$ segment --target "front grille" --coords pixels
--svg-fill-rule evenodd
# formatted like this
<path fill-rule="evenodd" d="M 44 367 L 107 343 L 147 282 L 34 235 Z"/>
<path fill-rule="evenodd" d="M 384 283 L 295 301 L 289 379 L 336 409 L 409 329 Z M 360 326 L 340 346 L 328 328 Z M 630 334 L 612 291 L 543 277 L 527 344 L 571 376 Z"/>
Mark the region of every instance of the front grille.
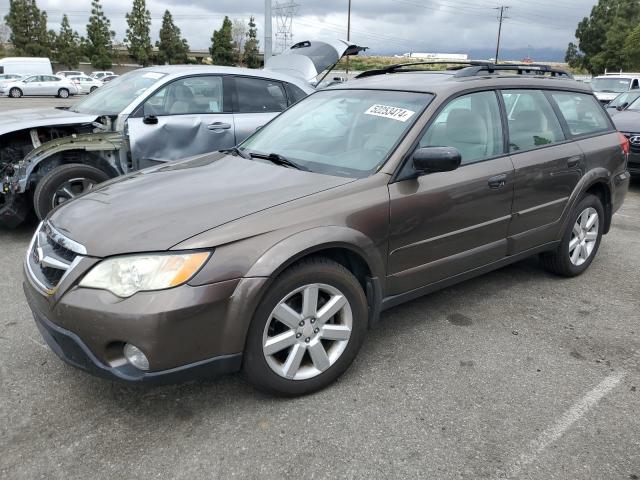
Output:
<path fill-rule="evenodd" d="M 76 242 L 64 236 L 48 223 L 42 223 L 35 234 L 27 256 L 27 263 L 29 272 L 35 282 L 47 293 L 52 293 L 63 279 L 70 271 L 81 256 L 86 254 L 84 247 Z"/>

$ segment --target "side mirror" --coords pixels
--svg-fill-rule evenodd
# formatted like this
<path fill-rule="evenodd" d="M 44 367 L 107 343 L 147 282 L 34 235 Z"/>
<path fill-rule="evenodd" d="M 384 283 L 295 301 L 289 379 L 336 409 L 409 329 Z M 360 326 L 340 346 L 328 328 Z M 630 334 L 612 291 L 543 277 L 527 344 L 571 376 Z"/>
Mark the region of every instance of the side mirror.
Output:
<path fill-rule="evenodd" d="M 153 125 L 158 124 L 158 118 L 154 115 L 148 115 L 143 118 L 143 123 L 149 125 Z"/>
<path fill-rule="evenodd" d="M 625 102 L 617 107 L 616 107 L 618 111 L 621 111 L 628 107 L 629 103 L 627 102 Z"/>
<path fill-rule="evenodd" d="M 413 166 L 418 172 L 427 173 L 446 172 L 455 170 L 461 165 L 461 154 L 455 147 L 424 147 L 416 150 L 412 156 Z"/>

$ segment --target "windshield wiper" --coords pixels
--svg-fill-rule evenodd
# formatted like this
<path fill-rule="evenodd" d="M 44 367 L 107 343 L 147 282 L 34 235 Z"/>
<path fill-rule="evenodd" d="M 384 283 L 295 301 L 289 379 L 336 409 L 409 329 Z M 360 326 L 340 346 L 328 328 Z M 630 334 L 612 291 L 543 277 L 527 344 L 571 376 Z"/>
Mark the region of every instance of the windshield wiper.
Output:
<path fill-rule="evenodd" d="M 226 149 L 219 150 L 220 152 L 225 153 L 232 153 L 237 155 L 244 159 L 248 159 L 252 158 L 245 153 L 239 148 L 235 146 L 234 147 Z"/>
<path fill-rule="evenodd" d="M 262 153 L 250 152 L 249 154 L 251 158 L 258 158 L 268 160 L 276 164 L 290 167 L 299 170 L 308 171 L 308 168 L 302 166 L 281 155 L 276 153 L 272 153 L 266 154 Z"/>

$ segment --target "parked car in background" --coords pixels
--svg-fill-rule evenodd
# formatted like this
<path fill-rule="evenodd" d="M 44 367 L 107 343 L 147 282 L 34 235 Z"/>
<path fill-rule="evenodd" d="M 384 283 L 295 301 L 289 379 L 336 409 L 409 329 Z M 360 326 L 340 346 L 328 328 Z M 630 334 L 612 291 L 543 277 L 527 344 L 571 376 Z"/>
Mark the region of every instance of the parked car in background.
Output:
<path fill-rule="evenodd" d="M 90 74 L 91 77 L 99 80 L 104 77 L 107 76 L 113 76 L 114 74 L 114 72 L 108 71 L 95 71 Z"/>
<path fill-rule="evenodd" d="M 0 149 L 0 222 L 6 225 L 15 225 L 21 222 L 32 208 L 39 218 L 43 218 L 56 206 L 109 178 L 184 157 L 233 147 L 281 112 L 315 90 L 305 78 L 310 64 L 303 62 L 303 71 L 294 69 L 305 59 L 320 72 L 329 57 L 337 64 L 341 54 L 349 51 L 348 43 L 324 56 L 315 54 L 312 61 L 299 54 L 287 56 L 291 59 L 291 75 L 273 71 L 211 66 L 160 66 L 132 71 L 106 84 L 69 109 L 50 109 L 11 112 L 0 116 L 0 142 L 7 147 Z"/>
<path fill-rule="evenodd" d="M 640 87 L 640 73 L 607 73 L 592 79 L 591 85 L 596 97 L 602 104 L 607 104 L 616 98 L 619 94 L 639 89 Z"/>
<path fill-rule="evenodd" d="M 327 386 L 348 369 L 382 310 L 537 254 L 550 272 L 567 277 L 580 276 L 590 265 L 617 209 L 621 206 L 630 183 L 625 161 L 628 141 L 620 136 L 588 87 L 572 80 L 543 78 L 541 73 L 512 75 L 500 75 L 503 66 L 472 63 L 456 71 L 416 72 L 413 66 L 380 69 L 356 80 L 316 92 L 284 112 L 229 152 L 207 154 L 146 170 L 109 182 L 53 211 L 37 230 L 25 259 L 25 293 L 41 335 L 59 357 L 77 367 L 103 377 L 135 382 L 172 381 L 242 370 L 254 386 L 281 395 L 304 395 Z"/>
<path fill-rule="evenodd" d="M 9 96 L 13 98 L 19 98 L 23 96 L 56 96 L 60 98 L 67 98 L 78 93 L 78 89 L 73 82 L 66 78 L 52 75 L 32 75 L 0 85 L 0 96 Z"/>
<path fill-rule="evenodd" d="M 25 76 L 21 74 L 0 74 L 0 84 L 8 83 L 19 80 Z"/>
<path fill-rule="evenodd" d="M 67 77 L 74 76 L 85 75 L 84 72 L 80 71 L 60 71 L 55 73 L 57 74 L 55 75 L 62 77 Z"/>
<path fill-rule="evenodd" d="M 637 90 L 626 92 L 619 95 L 605 106 L 610 115 L 615 115 L 620 112 L 625 110 L 634 102 L 640 97 L 640 89 Z"/>
<path fill-rule="evenodd" d="M 108 75 L 101 78 L 100 81 L 104 83 L 107 83 L 119 77 L 119 75 Z"/>
<path fill-rule="evenodd" d="M 33 74 L 37 74 L 52 75 L 52 66 L 49 58 L 35 57 L 7 57 L 0 59 L 0 74 L 6 73 Z"/>
<path fill-rule="evenodd" d="M 624 109 L 613 117 L 613 121 L 616 127 L 630 142 L 630 153 L 628 161 L 628 169 L 632 175 L 640 175 L 640 97 Z"/>
<path fill-rule="evenodd" d="M 74 83 L 78 90 L 78 94 L 87 94 L 91 93 L 103 85 L 103 82 L 83 74 L 84 75 L 76 75 L 68 76 L 67 78 Z"/>

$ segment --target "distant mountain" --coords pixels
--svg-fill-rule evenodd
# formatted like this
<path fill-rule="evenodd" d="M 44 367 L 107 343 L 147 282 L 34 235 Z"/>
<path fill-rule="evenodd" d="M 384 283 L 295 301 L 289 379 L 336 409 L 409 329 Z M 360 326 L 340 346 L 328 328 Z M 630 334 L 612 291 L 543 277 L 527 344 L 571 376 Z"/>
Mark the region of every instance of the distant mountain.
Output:
<path fill-rule="evenodd" d="M 561 49 L 547 48 L 519 48 L 509 49 L 505 48 L 500 50 L 500 60 L 509 60 L 520 61 L 526 58 L 530 58 L 534 61 L 555 62 L 564 62 L 565 51 Z M 490 48 L 478 49 L 476 48 L 467 50 L 461 49 L 453 49 L 445 51 L 443 49 L 435 50 L 420 50 L 420 52 L 445 53 L 461 53 L 468 54 L 471 59 L 487 59 L 495 57 L 495 48 Z M 400 55 L 409 52 L 393 50 L 372 50 L 366 52 L 367 55 Z"/>

